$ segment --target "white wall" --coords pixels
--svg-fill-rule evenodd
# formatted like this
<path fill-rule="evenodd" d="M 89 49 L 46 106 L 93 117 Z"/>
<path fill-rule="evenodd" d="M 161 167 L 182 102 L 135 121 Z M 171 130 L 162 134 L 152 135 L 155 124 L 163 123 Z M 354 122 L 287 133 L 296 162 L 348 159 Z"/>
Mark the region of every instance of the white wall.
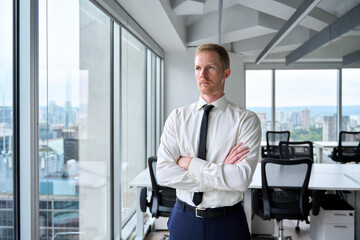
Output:
<path fill-rule="evenodd" d="M 174 53 L 165 53 L 165 94 L 164 98 L 165 112 L 165 120 L 173 109 L 192 103 L 198 100 L 199 94 L 194 74 L 194 58 L 195 48 L 193 48 L 188 50 L 188 52 Z M 229 53 L 231 73 L 230 77 L 226 80 L 225 87 L 225 93 L 228 100 L 240 106 L 245 107 L 245 89 L 243 56 L 237 54 Z"/>

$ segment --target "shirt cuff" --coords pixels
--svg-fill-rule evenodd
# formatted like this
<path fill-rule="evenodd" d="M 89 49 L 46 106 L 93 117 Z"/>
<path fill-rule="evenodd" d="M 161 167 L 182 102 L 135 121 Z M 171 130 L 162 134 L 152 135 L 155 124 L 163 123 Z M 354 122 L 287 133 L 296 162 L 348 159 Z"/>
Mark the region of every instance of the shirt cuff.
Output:
<path fill-rule="evenodd" d="M 201 182 L 202 174 L 204 168 L 207 164 L 207 162 L 199 158 L 197 158 L 193 157 L 191 161 L 189 166 L 188 171 L 189 176 Z"/>

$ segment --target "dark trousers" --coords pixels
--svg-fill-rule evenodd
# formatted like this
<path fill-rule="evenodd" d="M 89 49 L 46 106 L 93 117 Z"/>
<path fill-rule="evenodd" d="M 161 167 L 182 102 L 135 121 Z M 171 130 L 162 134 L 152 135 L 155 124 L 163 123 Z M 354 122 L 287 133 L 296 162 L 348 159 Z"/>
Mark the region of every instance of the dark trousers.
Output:
<path fill-rule="evenodd" d="M 248 227 L 245 213 L 243 207 L 221 218 L 198 218 L 192 213 L 187 211 L 182 207 L 177 204 L 175 204 L 168 221 L 168 226 L 170 233 L 170 240 L 250 240 L 251 238 Z"/>

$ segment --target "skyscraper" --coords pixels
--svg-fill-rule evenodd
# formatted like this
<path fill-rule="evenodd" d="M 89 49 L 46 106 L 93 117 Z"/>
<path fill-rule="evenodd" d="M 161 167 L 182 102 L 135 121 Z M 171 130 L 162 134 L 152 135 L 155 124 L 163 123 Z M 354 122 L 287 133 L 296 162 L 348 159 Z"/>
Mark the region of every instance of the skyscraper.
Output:
<path fill-rule="evenodd" d="M 323 119 L 323 139 L 321 140 L 326 141 L 335 141 L 336 139 L 336 114 L 335 114 L 331 116 L 324 116 Z"/>
<path fill-rule="evenodd" d="M 293 111 L 292 113 L 291 111 L 290 123 L 290 127 L 293 128 L 298 127 L 296 126 L 301 126 L 301 115 L 299 111 Z"/>
<path fill-rule="evenodd" d="M 306 108 L 304 108 L 301 112 L 301 125 L 303 129 L 309 129 L 311 124 L 310 113 L 310 111 Z"/>

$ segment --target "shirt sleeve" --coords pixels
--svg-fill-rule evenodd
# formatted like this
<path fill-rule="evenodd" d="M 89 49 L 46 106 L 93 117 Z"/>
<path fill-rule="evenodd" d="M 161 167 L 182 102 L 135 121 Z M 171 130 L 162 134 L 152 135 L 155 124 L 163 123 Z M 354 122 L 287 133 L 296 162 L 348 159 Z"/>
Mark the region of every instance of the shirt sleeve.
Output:
<path fill-rule="evenodd" d="M 176 109 L 170 115 L 166 121 L 164 127 L 163 133 L 160 140 L 160 145 L 158 150 L 157 165 L 157 179 L 159 184 L 164 186 L 168 186 L 173 188 L 192 191 L 209 191 L 215 189 L 209 185 L 204 184 L 200 181 L 187 173 L 189 172 L 177 165 L 177 161 L 181 155 L 179 146 L 176 134 L 177 134 L 176 127 L 177 129 L 176 120 Z"/>
<path fill-rule="evenodd" d="M 260 158 L 260 154 L 261 130 L 261 126 L 260 121 L 256 114 L 251 112 L 239 125 L 237 143 L 243 142 L 243 146 L 248 146 L 250 151 L 247 155 L 247 158 L 235 165 L 229 164 L 220 164 L 210 163 L 197 158 L 193 158 L 188 169 L 188 174 L 193 178 L 197 179 L 203 185 L 220 190 L 231 191 L 239 191 L 243 192 L 246 191 L 252 180 L 255 169 Z"/>

